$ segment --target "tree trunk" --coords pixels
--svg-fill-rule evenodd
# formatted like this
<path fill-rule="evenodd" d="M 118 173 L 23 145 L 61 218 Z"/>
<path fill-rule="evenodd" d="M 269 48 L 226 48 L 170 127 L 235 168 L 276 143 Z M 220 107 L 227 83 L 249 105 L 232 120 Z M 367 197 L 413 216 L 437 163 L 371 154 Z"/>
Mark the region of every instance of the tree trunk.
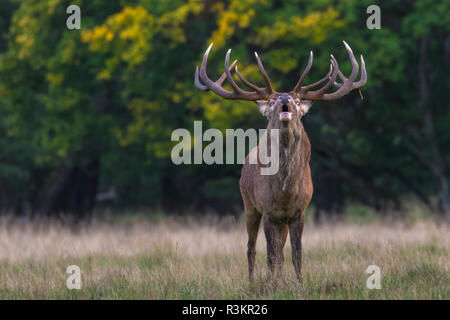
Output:
<path fill-rule="evenodd" d="M 55 211 L 56 205 L 65 187 L 68 183 L 72 168 L 68 167 L 63 167 L 60 171 L 57 177 L 51 186 L 48 196 L 44 199 L 36 212 L 36 216 L 42 218 L 50 217 L 48 216 Z"/>
<path fill-rule="evenodd" d="M 341 215 L 343 212 L 343 207 L 344 203 L 342 193 L 342 185 L 343 183 L 339 177 L 335 175 L 332 171 L 321 173 L 316 177 L 314 186 L 315 188 L 315 200 L 316 208 L 314 217 L 316 223 L 320 223 L 327 220 L 328 217 L 332 216 L 336 217 Z"/>
<path fill-rule="evenodd" d="M 7 190 L 6 190 L 4 182 L 0 179 L 0 215 L 8 212 L 9 210 L 9 199 Z"/>
<path fill-rule="evenodd" d="M 445 215 L 446 217 L 450 219 L 450 194 L 449 189 L 448 180 L 445 175 L 441 175 L 439 179 L 439 192 L 438 196 L 439 200 L 439 211 Z"/>
<path fill-rule="evenodd" d="M 76 220 L 80 220 L 87 217 L 91 213 L 93 209 L 98 188 L 99 174 L 100 165 L 99 161 L 96 157 L 85 167 L 76 166 L 72 165 L 63 167 L 50 187 L 50 191 L 45 197 L 36 213 L 37 217 L 48 217 L 53 215 L 66 214 L 70 215 Z"/>
<path fill-rule="evenodd" d="M 428 71 L 427 66 L 427 37 L 423 36 L 420 40 L 419 78 L 419 103 L 423 110 L 424 120 L 424 125 L 431 150 L 433 172 L 438 182 L 438 189 L 439 211 L 450 219 L 450 196 L 448 178 L 447 180 L 445 164 L 439 146 L 434 124 L 433 111 L 429 99 Z"/>

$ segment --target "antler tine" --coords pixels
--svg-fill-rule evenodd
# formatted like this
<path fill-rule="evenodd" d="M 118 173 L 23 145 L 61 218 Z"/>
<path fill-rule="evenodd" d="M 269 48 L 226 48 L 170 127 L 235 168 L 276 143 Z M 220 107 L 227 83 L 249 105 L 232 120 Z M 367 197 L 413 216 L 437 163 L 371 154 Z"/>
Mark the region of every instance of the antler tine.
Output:
<path fill-rule="evenodd" d="M 269 94 L 272 94 L 274 91 L 269 77 L 266 72 L 260 59 L 257 53 L 258 52 L 255 52 L 255 56 L 257 60 L 258 66 L 266 84 L 266 88 Z"/>
<path fill-rule="evenodd" d="M 355 86 L 359 88 L 366 84 L 367 80 L 367 74 L 365 64 L 365 62 L 362 54 L 360 55 L 361 65 L 361 79 L 356 84 L 355 82 Z"/>
<path fill-rule="evenodd" d="M 200 69 L 200 76 L 204 82 L 208 85 L 209 84 L 213 84 L 213 83 L 208 77 L 206 73 L 207 60 L 209 55 L 209 53 L 213 45 L 213 43 L 212 42 L 205 52 Z"/>
<path fill-rule="evenodd" d="M 226 77 L 233 89 L 236 93 L 245 95 L 247 94 L 251 94 L 251 92 L 245 91 L 238 87 L 231 74 L 230 70 L 232 69 L 233 65 L 230 68 L 229 63 L 229 62 L 231 50 L 230 48 L 227 52 L 225 59 L 225 63 L 224 65 Z"/>
<path fill-rule="evenodd" d="M 199 70 L 197 65 L 196 67 L 194 79 L 194 82 L 196 87 L 203 91 L 209 91 L 210 89 L 206 86 L 200 83 L 199 78 Z"/>
<path fill-rule="evenodd" d="M 245 85 L 251 89 L 252 89 L 258 92 L 262 92 L 263 90 L 264 89 L 260 88 L 247 80 L 242 76 L 238 70 L 238 68 L 239 67 L 235 66 L 235 71 L 239 78 Z"/>
<path fill-rule="evenodd" d="M 348 53 L 349 57 L 351 61 L 352 66 L 352 70 L 349 80 L 353 82 L 355 80 L 358 73 L 359 68 L 358 64 L 350 47 L 344 40 L 343 42 Z"/>
<path fill-rule="evenodd" d="M 331 55 L 332 62 L 334 70 L 332 75 L 329 78 L 329 82 L 325 86 L 318 90 L 313 92 L 307 91 L 311 88 L 303 87 L 301 91 L 302 97 L 303 99 L 312 100 L 317 100 L 328 101 L 337 99 L 347 94 L 352 91 L 361 87 L 366 83 L 367 79 L 367 75 L 364 60 L 361 54 L 361 78 L 359 82 L 354 82 L 357 76 L 359 68 L 358 64 L 350 47 L 344 40 L 343 42 L 344 44 L 352 65 L 352 71 L 349 77 L 350 78 L 346 78 L 343 73 L 339 70 L 337 62 L 333 55 Z M 325 93 L 333 84 L 340 89 L 334 92 L 329 94 Z M 342 84 L 335 82 L 337 75 L 343 82 Z"/>
<path fill-rule="evenodd" d="M 346 78 L 347 79 L 341 71 L 340 69 L 337 70 L 339 78 L 343 81 L 345 82 Z M 334 60 L 336 58 L 331 54 L 331 56 Z"/>
<path fill-rule="evenodd" d="M 296 85 L 293 90 L 294 92 L 298 92 L 301 88 L 303 83 L 311 68 L 313 60 L 313 53 L 314 52 L 310 51 L 310 55 L 309 60 L 305 69 L 298 81 Z"/>
<path fill-rule="evenodd" d="M 328 73 L 325 77 L 318 81 L 312 84 L 302 87 L 300 91 L 301 93 L 306 92 L 311 89 L 319 85 L 325 81 L 325 80 L 330 79 L 331 75 L 333 70 L 332 63 L 330 63 L 330 69 Z"/>

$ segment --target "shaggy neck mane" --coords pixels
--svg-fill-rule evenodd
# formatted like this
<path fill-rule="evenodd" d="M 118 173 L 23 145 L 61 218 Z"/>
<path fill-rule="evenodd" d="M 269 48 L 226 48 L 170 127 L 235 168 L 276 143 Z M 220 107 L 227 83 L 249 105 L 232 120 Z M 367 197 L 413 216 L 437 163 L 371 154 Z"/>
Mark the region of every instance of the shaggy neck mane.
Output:
<path fill-rule="evenodd" d="M 272 181 L 274 186 L 281 187 L 282 192 L 289 190 L 289 186 L 292 184 L 297 183 L 302 176 L 305 169 L 305 165 L 308 164 L 310 153 L 310 144 L 307 136 L 300 119 L 296 119 L 297 123 L 290 123 L 286 124 L 282 123 L 277 123 L 274 127 L 279 129 L 279 170 L 277 174 L 269 176 Z M 272 124 L 269 124 L 268 129 L 268 137 L 270 137 L 270 131 L 272 128 Z M 270 142 L 269 144 L 269 151 L 270 149 Z"/>

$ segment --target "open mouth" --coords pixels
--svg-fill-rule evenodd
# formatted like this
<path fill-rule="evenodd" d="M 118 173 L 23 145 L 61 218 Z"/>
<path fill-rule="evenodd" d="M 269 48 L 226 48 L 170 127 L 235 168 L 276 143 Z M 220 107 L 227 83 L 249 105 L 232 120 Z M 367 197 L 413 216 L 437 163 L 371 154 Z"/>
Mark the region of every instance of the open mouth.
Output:
<path fill-rule="evenodd" d="M 291 120 L 292 116 L 292 112 L 290 112 L 288 106 L 283 104 L 281 112 L 279 112 L 279 117 L 280 121 L 287 121 Z"/>

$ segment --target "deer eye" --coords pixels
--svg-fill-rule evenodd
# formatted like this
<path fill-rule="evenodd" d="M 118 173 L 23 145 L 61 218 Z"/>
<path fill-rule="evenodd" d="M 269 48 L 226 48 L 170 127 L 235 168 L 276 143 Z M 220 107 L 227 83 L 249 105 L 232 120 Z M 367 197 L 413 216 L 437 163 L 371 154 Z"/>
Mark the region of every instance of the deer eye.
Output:
<path fill-rule="evenodd" d="M 275 103 L 272 99 L 269 103 L 269 105 L 272 109 Z"/>
<path fill-rule="evenodd" d="M 300 105 L 300 99 L 296 98 L 298 99 L 295 99 L 294 101 L 296 105 Z"/>

